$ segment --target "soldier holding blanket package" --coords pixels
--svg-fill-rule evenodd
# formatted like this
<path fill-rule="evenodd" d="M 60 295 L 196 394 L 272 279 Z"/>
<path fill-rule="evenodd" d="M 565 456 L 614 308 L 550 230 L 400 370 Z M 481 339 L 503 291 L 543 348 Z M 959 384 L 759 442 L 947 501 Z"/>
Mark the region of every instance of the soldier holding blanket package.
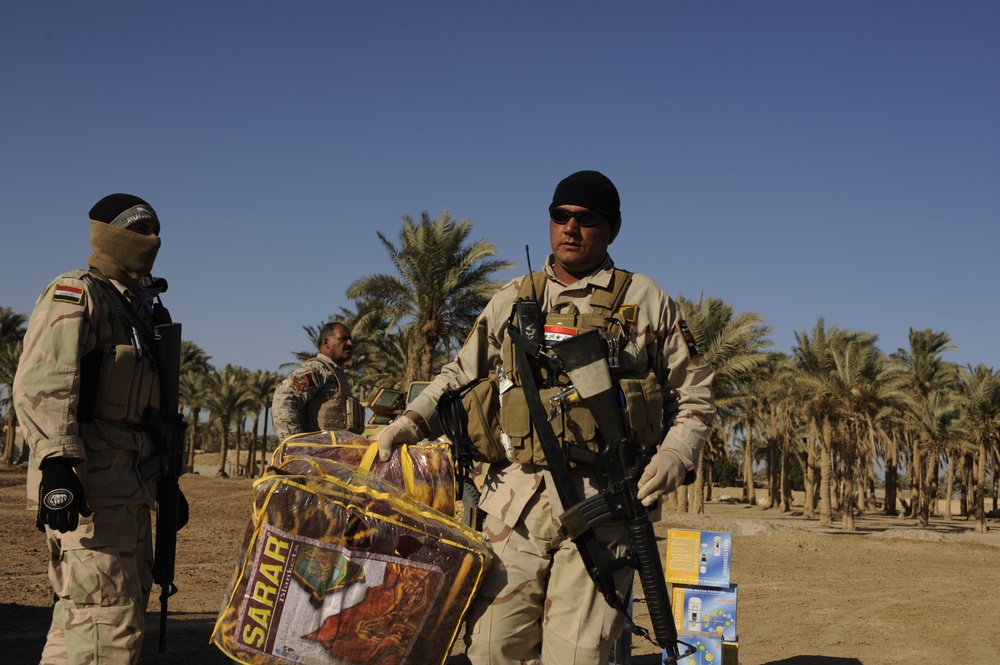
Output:
<path fill-rule="evenodd" d="M 57 599 L 41 660 L 42 664 L 138 663 L 144 635 L 144 613 L 153 581 L 153 556 L 150 509 L 156 496 L 157 482 L 139 470 L 158 465 L 150 414 L 159 410 L 160 386 L 156 363 L 154 326 L 170 320 L 156 297 L 167 286 L 164 280 L 149 277 L 160 246 L 160 221 L 150 204 L 129 194 L 112 194 L 100 200 L 89 212 L 92 254 L 88 260 L 89 269 L 71 271 L 54 279 L 39 297 L 29 323 L 13 391 L 15 407 L 31 451 L 28 482 L 29 508 L 37 509 L 37 527 L 46 534 L 49 557 L 49 578 Z M 184 505 L 178 524 L 186 522 L 186 501 Z"/>
<path fill-rule="evenodd" d="M 472 663 L 547 663 L 603 665 L 623 625 L 622 615 L 606 603 L 586 569 L 574 543 L 561 531 L 558 518 L 564 510 L 532 419 L 509 328 L 518 323 L 514 304 L 520 299 L 537 299 L 544 328 L 543 347 L 596 328 L 613 343 L 610 347 L 623 398 L 623 412 L 633 439 L 655 451 L 639 478 L 637 499 L 651 507 L 663 496 L 692 480 L 715 410 L 711 385 L 714 375 L 672 299 L 648 277 L 616 268 L 607 251 L 621 226 L 619 195 L 611 180 L 596 171 L 580 171 L 559 182 L 549 208 L 551 253 L 542 271 L 510 281 L 491 299 L 458 355 L 397 420 L 382 432 L 379 441 L 383 459 L 391 453 L 392 444 L 413 443 L 442 433 L 436 406 L 442 395 L 477 378 L 495 382 L 499 395 L 499 436 L 507 462 L 490 464 L 479 507 L 487 514 L 483 530 L 497 556 L 468 619 L 467 653 Z M 559 400 L 559 386 L 543 386 L 541 396 L 556 406 L 548 417 L 562 447 L 594 448 L 598 435 L 593 417 L 584 405 Z M 625 525 L 611 520 L 594 527 L 601 546 L 617 557 L 625 555 L 629 543 Z M 590 497 L 600 491 L 598 470 L 578 462 L 570 471 L 579 497 Z M 627 567 L 613 573 L 618 596 L 628 598 L 634 571 Z"/>

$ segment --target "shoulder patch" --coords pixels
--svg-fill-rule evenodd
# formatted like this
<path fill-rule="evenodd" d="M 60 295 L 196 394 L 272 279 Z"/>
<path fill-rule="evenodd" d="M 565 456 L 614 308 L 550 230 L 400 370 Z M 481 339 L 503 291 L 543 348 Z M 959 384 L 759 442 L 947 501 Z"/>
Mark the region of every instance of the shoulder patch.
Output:
<path fill-rule="evenodd" d="M 694 337 L 687 323 L 682 319 L 680 319 L 677 325 L 687 345 L 689 354 L 692 359 L 701 357 L 702 354 L 697 345 Z"/>
<path fill-rule="evenodd" d="M 318 384 L 318 378 L 315 372 L 306 372 L 308 373 L 292 376 L 292 387 L 300 391 Z"/>
<path fill-rule="evenodd" d="M 79 287 L 66 284 L 57 284 L 53 291 L 51 301 L 60 302 L 79 305 L 83 304 L 85 294 L 85 290 Z"/>

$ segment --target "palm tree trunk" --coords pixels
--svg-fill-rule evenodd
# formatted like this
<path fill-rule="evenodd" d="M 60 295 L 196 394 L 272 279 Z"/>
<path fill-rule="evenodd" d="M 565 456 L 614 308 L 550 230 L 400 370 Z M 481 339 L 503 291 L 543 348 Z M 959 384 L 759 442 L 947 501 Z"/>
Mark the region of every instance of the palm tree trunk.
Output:
<path fill-rule="evenodd" d="M 883 512 L 887 515 L 897 515 L 896 507 L 898 484 L 898 442 L 891 442 L 891 448 L 887 450 L 885 461 L 885 491 Z"/>
<path fill-rule="evenodd" d="M 949 521 L 952 517 L 952 498 L 954 490 L 955 471 L 955 463 L 956 461 L 954 453 L 949 453 L 948 472 L 947 476 L 945 504 L 944 505 L 943 517 Z"/>
<path fill-rule="evenodd" d="M 791 512 L 792 491 L 790 473 L 791 450 L 790 439 L 787 435 L 783 440 L 781 454 L 780 466 L 781 468 L 781 496 L 782 512 Z"/>
<path fill-rule="evenodd" d="M 261 463 L 260 470 L 262 476 L 266 465 L 267 441 L 268 434 L 267 433 L 270 416 L 270 407 L 265 404 L 264 417 L 263 436 L 261 446 Z"/>
<path fill-rule="evenodd" d="M 16 412 L 13 406 L 13 401 L 11 398 L 8 409 L 7 418 L 5 447 L 3 457 L 3 464 L 9 466 L 12 464 L 15 444 L 17 419 L 16 418 Z"/>
<path fill-rule="evenodd" d="M 815 419 L 810 420 L 810 436 L 807 440 L 806 451 L 806 467 L 804 470 L 804 488 L 805 492 L 804 505 L 804 516 L 808 519 L 815 519 L 816 493 L 816 444 L 818 432 L 818 428 Z"/>
<path fill-rule="evenodd" d="M 195 465 L 195 457 L 196 443 L 198 438 L 199 428 L 200 408 L 193 407 L 191 411 L 191 421 L 188 434 L 189 434 L 187 461 L 188 470 L 193 472 Z"/>
<path fill-rule="evenodd" d="M 822 427 L 823 433 L 821 440 L 821 459 L 820 502 L 820 523 L 825 526 L 833 525 L 831 499 L 832 486 L 832 461 L 831 446 L 832 428 L 828 418 L 824 418 Z"/>
<path fill-rule="evenodd" d="M 248 476 L 252 478 L 256 478 L 256 454 L 258 439 L 258 427 L 260 415 L 258 411 L 254 416 L 252 420 L 252 425 L 250 441 L 248 453 Z"/>
<path fill-rule="evenodd" d="M 703 499 L 704 495 L 705 477 L 705 446 L 703 446 L 699 454 L 699 462 L 697 468 L 695 480 L 692 487 L 691 500 L 689 512 L 697 514 L 704 514 L 704 503 Z"/>
<path fill-rule="evenodd" d="M 747 424 L 747 430 L 745 444 L 743 472 L 744 474 L 744 485 L 743 500 L 750 505 L 756 505 L 756 499 L 754 483 L 753 466 L 753 421 L 751 418 Z"/>
<path fill-rule="evenodd" d="M 683 513 L 689 512 L 689 486 L 681 486 L 676 492 L 678 504 L 677 507 L 677 511 Z"/>
<path fill-rule="evenodd" d="M 229 475 L 226 471 L 226 465 L 228 450 L 229 426 L 228 422 L 220 419 L 221 432 L 220 449 L 220 464 L 217 472 L 217 476 L 222 477 L 229 477 Z"/>
<path fill-rule="evenodd" d="M 988 442 L 985 439 L 980 441 L 979 457 L 976 472 L 975 506 L 976 530 L 979 533 L 987 533 L 987 528 L 985 518 L 985 491 Z"/>
<path fill-rule="evenodd" d="M 931 503 L 936 498 L 936 494 L 932 490 L 932 476 L 934 475 L 936 467 L 934 456 L 928 453 L 924 457 L 924 461 L 922 477 L 921 498 L 919 514 L 919 523 L 925 527 L 929 526 L 929 517 L 931 513 Z"/>

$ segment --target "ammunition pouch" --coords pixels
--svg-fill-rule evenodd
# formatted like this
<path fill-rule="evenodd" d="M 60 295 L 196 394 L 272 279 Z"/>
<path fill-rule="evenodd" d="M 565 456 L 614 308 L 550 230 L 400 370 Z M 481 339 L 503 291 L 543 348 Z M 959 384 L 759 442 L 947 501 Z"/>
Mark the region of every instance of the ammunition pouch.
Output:
<path fill-rule="evenodd" d="M 351 432 L 358 434 L 363 433 L 364 429 L 364 407 L 360 401 L 352 396 L 346 399 L 345 410 L 346 429 Z"/>
<path fill-rule="evenodd" d="M 662 417 L 664 400 L 662 390 L 654 373 L 650 372 L 640 377 L 627 377 L 619 379 L 624 401 L 623 413 L 633 440 L 644 446 L 656 446 L 662 442 L 663 432 Z M 504 433 L 510 438 L 512 447 L 512 462 L 547 466 L 545 454 L 535 433 L 523 387 L 516 386 L 504 393 L 499 422 Z M 563 444 L 565 456 L 577 465 L 584 463 L 599 451 L 596 420 L 590 410 L 582 404 L 563 404 L 558 414 L 550 421 L 554 434 Z M 560 391 L 559 387 L 538 389 L 543 404 L 549 404 L 549 399 Z"/>
<path fill-rule="evenodd" d="M 148 356 L 139 353 L 134 346 L 127 344 L 106 346 L 101 353 L 85 357 L 81 371 L 81 397 L 78 415 L 81 422 L 87 422 L 95 418 L 128 425 L 142 425 L 148 408 L 158 409 L 160 404 L 160 388 L 154 364 Z"/>

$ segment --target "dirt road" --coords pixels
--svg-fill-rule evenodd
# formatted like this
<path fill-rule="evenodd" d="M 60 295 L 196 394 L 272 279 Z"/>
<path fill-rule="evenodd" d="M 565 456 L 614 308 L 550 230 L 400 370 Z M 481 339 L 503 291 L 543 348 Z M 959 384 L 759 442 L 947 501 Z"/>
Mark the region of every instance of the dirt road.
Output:
<path fill-rule="evenodd" d="M 800 512 L 784 513 L 739 504 L 725 498 L 727 492 L 738 496 L 739 490 L 719 488 L 704 515 L 668 514 L 656 528 L 662 542 L 668 525 L 733 533 L 733 579 L 739 586 L 738 623 L 741 665 L 909 665 L 913 663 L 1000 663 L 997 599 L 1000 595 L 1000 521 L 990 520 L 994 528 L 987 534 L 975 534 L 969 521 L 934 519 L 927 530 L 908 520 L 876 516 L 859 517 L 857 533 L 847 533 L 803 519 Z M 155 595 L 148 609 L 148 632 L 142 663 L 220 665 L 232 662 L 208 641 L 232 572 L 249 515 L 250 481 L 188 474 L 180 483 L 191 505 L 191 524 L 180 533 L 177 572 L 178 593 L 171 598 L 167 653 L 157 654 L 158 602 Z M 0 470 L 0 556 L 3 562 L 0 591 L 0 661 L 8 665 L 37 663 L 50 617 L 51 593 L 45 573 L 44 538 L 35 530 L 33 516 L 24 510 L 24 469 Z M 633 648 L 633 665 L 659 663 L 656 647 L 636 641 Z M 453 650 L 449 665 L 466 662 L 460 644 Z M 636 612 L 638 623 L 645 621 L 642 599 L 637 597 Z"/>

